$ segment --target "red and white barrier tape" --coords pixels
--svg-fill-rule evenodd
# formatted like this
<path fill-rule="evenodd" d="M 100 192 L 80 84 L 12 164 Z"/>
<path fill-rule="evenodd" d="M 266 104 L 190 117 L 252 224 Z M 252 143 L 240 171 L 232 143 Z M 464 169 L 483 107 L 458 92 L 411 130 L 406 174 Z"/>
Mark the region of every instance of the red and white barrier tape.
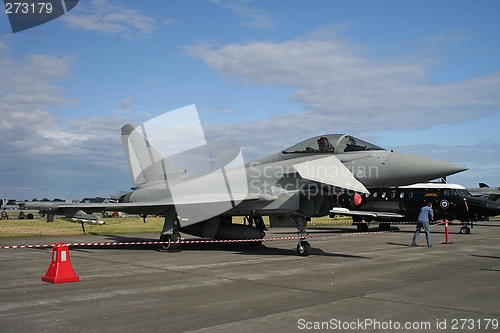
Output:
<path fill-rule="evenodd" d="M 290 237 L 277 237 L 273 238 L 253 239 L 229 240 L 212 239 L 188 240 L 179 240 L 171 242 L 167 241 L 150 241 L 128 242 L 92 242 L 84 243 L 86 242 L 72 243 L 65 243 L 66 246 L 78 247 L 79 246 L 112 246 L 135 245 L 153 245 L 176 244 L 193 244 L 216 243 L 235 243 L 258 242 L 268 241 L 289 240 L 298 239 L 298 236 L 294 236 Z M 23 245 L 12 245 L 0 246 L 0 249 L 15 249 L 38 248 L 47 248 L 57 246 L 57 244 L 52 244 Z"/>
<path fill-rule="evenodd" d="M 392 225 L 393 224 L 412 224 L 416 225 L 416 222 L 406 221 L 388 221 L 384 222 L 378 222 L 379 223 L 388 223 Z M 442 222 L 431 222 L 430 225 L 431 226 L 442 224 L 444 223 Z M 367 222 L 348 222 L 353 224 L 351 225 L 354 225 L 363 224 Z M 378 223 L 376 222 L 371 222 L 371 224 L 373 224 Z M 344 223 L 340 223 L 338 224 L 342 224 Z"/>
<path fill-rule="evenodd" d="M 241 239 L 233 240 L 211 239 L 190 239 L 178 240 L 173 242 L 165 241 L 150 241 L 128 242 L 111 242 L 67 243 L 64 245 L 73 247 L 84 246 L 116 246 L 139 245 L 154 245 L 177 244 L 198 244 L 221 243 L 244 243 L 253 242 L 276 241 L 280 241 L 297 240 L 301 238 L 298 236 L 291 236 L 287 237 L 274 237 L 258 239 Z M 317 235 L 309 235 L 303 238 L 318 238 L 327 237 L 350 236 L 356 235 L 379 234 L 388 232 L 407 231 L 409 230 L 390 230 L 388 231 L 370 231 L 366 232 L 336 233 Z M 0 246 L 0 249 L 19 249 L 42 248 L 48 248 L 56 246 L 58 245 L 54 243 L 52 244 L 20 245 L 10 245 Z M 443 221 L 430 226 L 432 227 L 443 224 Z"/>

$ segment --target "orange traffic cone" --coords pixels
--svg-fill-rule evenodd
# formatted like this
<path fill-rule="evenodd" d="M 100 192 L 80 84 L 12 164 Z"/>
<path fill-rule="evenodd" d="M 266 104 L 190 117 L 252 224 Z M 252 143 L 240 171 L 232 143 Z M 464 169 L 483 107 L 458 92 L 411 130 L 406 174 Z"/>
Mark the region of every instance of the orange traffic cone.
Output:
<path fill-rule="evenodd" d="M 42 278 L 42 281 L 48 282 L 56 284 L 68 282 L 79 282 L 79 277 L 75 273 L 71 264 L 70 261 L 68 245 L 65 243 L 59 243 L 58 245 L 54 244 L 53 248 L 52 257 L 52 261 L 46 273 Z"/>

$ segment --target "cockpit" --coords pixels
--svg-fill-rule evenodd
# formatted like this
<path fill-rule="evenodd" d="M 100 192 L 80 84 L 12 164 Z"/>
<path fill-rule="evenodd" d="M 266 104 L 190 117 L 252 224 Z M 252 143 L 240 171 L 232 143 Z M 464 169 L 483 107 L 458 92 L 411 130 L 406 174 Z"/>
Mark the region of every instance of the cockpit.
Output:
<path fill-rule="evenodd" d="M 472 196 L 470 192 L 465 189 L 445 189 L 443 193 L 444 196 L 458 196 L 462 197 L 467 196 L 467 197 Z"/>
<path fill-rule="evenodd" d="M 380 150 L 386 150 L 382 148 L 362 140 L 346 134 L 331 134 L 314 137 L 301 142 L 281 152 L 285 154 L 296 153 L 332 153 L 336 154 L 352 152 Z"/>

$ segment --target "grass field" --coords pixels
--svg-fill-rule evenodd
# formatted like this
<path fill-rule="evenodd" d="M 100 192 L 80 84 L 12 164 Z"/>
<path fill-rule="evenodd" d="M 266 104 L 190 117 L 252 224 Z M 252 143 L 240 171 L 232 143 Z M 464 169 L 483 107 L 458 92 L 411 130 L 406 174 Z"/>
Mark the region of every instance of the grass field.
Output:
<path fill-rule="evenodd" d="M 18 219 L 0 220 L 0 238 L 40 237 L 49 236 L 68 236 L 79 235 L 83 234 L 81 224 L 69 222 L 56 217 L 53 222 L 46 222 L 46 218 L 41 218 L 35 214 L 36 218 L 34 220 Z M 163 218 L 148 217 L 145 224 L 142 218 L 138 217 L 127 217 L 125 218 L 117 217 L 111 218 L 102 218 L 106 225 L 92 225 L 84 224 L 87 235 L 133 234 L 152 233 L 160 233 L 164 222 Z M 314 218 L 308 224 L 309 226 L 320 225 L 345 224 L 350 222 L 351 218 L 341 218 L 337 217 L 333 219 L 327 217 L 322 218 Z M 243 223 L 243 217 L 233 217 L 233 223 Z M 265 216 L 264 221 L 269 228 L 269 221 Z"/>

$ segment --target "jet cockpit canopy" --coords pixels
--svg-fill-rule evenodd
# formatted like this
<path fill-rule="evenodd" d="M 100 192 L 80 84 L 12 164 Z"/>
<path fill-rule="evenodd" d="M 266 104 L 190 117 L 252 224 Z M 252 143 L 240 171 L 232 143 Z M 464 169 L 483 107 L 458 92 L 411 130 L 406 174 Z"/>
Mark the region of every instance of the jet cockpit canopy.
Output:
<path fill-rule="evenodd" d="M 329 134 L 311 138 L 301 142 L 281 152 L 285 154 L 294 153 L 332 153 L 337 154 L 358 151 L 386 150 L 383 148 L 346 134 Z"/>

